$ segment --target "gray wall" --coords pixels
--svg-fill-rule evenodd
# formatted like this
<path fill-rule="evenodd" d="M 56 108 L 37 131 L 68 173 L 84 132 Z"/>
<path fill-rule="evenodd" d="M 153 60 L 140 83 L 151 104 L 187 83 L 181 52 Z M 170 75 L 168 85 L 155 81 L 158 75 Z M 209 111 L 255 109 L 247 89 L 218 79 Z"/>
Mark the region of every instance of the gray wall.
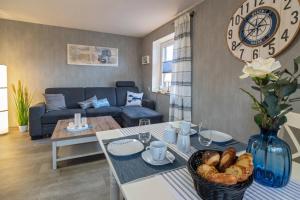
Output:
<path fill-rule="evenodd" d="M 253 121 L 253 113 L 250 107 L 251 103 L 248 97 L 239 90 L 240 87 L 249 88 L 250 80 L 239 80 L 244 63 L 233 57 L 227 48 L 226 40 L 225 36 L 230 17 L 241 4 L 245 0 L 207 0 L 195 8 L 195 14 L 193 20 L 193 113 L 193 122 L 196 123 L 203 119 L 207 120 L 210 125 L 215 129 L 229 133 L 240 140 L 246 142 L 251 134 L 258 132 L 257 128 Z M 169 34 L 174 31 L 172 23 L 168 23 L 146 36 L 143 40 L 143 55 L 152 55 L 152 42 L 161 37 Z M 294 43 L 282 54 L 278 58 L 284 67 L 291 66 L 294 58 L 300 55 L 300 42 L 298 36 Z M 151 88 L 151 65 L 147 65 L 142 68 L 144 89 Z M 168 116 L 168 98 L 160 98 L 157 105 L 163 105 L 161 111 Z M 300 102 L 294 106 L 296 111 L 300 113 Z M 151 95 L 153 99 L 156 95 Z M 297 94 L 300 94 L 299 89 Z"/>
<path fill-rule="evenodd" d="M 34 94 L 34 102 L 38 102 L 42 100 L 42 94 L 45 88 L 50 87 L 104 86 L 113 86 L 115 81 L 120 80 L 134 80 L 140 87 L 142 84 L 140 65 L 141 54 L 140 52 L 141 46 L 141 39 L 137 38 L 110 34 L 49 26 L 5 20 L 0 20 L 0 63 L 8 65 L 8 77 L 9 85 L 18 81 L 22 80 Z M 119 67 L 72 66 L 67 64 L 67 43 L 102 46 L 119 48 Z M 15 110 L 10 96 L 9 110 L 10 126 L 16 126 L 15 115 Z"/>

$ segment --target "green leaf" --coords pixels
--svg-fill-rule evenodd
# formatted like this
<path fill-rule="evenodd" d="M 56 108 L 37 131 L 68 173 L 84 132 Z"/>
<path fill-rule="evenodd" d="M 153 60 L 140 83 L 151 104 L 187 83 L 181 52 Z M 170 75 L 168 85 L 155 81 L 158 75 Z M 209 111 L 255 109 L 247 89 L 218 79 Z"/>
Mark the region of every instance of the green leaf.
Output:
<path fill-rule="evenodd" d="M 291 104 L 282 104 L 279 106 L 281 110 L 284 110 L 292 106 Z"/>
<path fill-rule="evenodd" d="M 300 101 L 300 97 L 295 98 L 289 99 L 289 102 L 295 102 Z"/>
<path fill-rule="evenodd" d="M 279 95 L 282 97 L 289 96 L 295 92 L 296 92 L 298 85 L 297 86 L 297 82 L 295 79 L 294 81 L 290 83 L 285 85 L 281 85 L 279 92 Z"/>
<path fill-rule="evenodd" d="M 273 94 L 267 94 L 269 95 L 265 96 L 264 103 L 266 105 L 267 111 L 269 116 L 274 117 L 278 115 L 279 113 L 280 115 L 281 110 L 279 105 L 278 104 L 278 97 Z"/>
<path fill-rule="evenodd" d="M 251 86 L 251 88 L 257 91 L 261 91 L 261 88 L 256 86 Z"/>
<path fill-rule="evenodd" d="M 256 124 L 260 127 L 262 127 L 264 115 L 260 113 L 258 115 L 257 113 L 254 117 L 254 120 Z"/>
<path fill-rule="evenodd" d="M 299 68 L 300 60 L 300 56 L 294 59 L 294 74 L 296 74 L 298 72 Z"/>
<path fill-rule="evenodd" d="M 240 88 L 241 90 L 249 96 L 251 96 L 249 97 L 253 100 L 254 106 L 253 104 L 253 109 L 257 110 L 258 111 L 264 112 L 265 110 L 263 106 L 252 94 L 245 90 L 241 88 Z"/>

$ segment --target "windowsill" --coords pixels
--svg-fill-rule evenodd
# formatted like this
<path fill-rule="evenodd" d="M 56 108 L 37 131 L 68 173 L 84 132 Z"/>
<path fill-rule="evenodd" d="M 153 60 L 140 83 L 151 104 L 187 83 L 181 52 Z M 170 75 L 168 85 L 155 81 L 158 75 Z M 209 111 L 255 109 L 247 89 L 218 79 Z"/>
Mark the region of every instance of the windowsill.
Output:
<path fill-rule="evenodd" d="M 170 92 L 156 91 L 152 91 L 152 93 L 163 95 L 170 96 Z"/>

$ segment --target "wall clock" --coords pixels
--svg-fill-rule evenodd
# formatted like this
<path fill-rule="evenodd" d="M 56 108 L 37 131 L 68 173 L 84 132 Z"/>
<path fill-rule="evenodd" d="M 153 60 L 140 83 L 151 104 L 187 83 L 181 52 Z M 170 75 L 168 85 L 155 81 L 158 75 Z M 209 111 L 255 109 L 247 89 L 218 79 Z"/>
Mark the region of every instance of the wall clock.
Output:
<path fill-rule="evenodd" d="M 228 26 L 227 35 L 227 42 L 230 50 L 234 56 L 244 61 L 251 61 L 259 57 L 267 58 L 276 56 L 289 46 L 298 33 L 300 25 L 300 0 L 247 0 L 240 6 L 231 18 Z"/>

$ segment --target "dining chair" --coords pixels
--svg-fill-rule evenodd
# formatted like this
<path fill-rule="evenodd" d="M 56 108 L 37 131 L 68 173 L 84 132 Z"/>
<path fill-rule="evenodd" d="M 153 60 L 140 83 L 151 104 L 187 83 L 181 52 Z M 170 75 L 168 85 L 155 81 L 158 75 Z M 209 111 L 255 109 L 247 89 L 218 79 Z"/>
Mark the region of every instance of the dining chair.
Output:
<path fill-rule="evenodd" d="M 279 137 L 282 138 L 284 138 L 284 134 L 287 134 L 290 138 L 295 147 L 295 153 L 292 154 L 292 159 L 294 159 L 300 157 L 300 145 L 295 135 L 298 134 L 300 135 L 299 133 L 296 133 L 292 131 L 291 127 L 298 129 L 300 129 L 300 115 L 299 113 L 291 112 L 286 115 L 287 119 L 287 121 L 283 126 L 283 127 L 279 133 Z M 300 175 L 299 177 L 300 171 L 300 163 L 293 161 L 292 164 L 292 172 L 291 177 L 300 182 Z"/>
<path fill-rule="evenodd" d="M 300 146 L 299 142 L 296 137 L 295 135 L 300 133 L 294 133 L 291 128 L 292 127 L 298 129 L 300 129 L 300 114 L 298 113 L 291 112 L 286 115 L 287 119 L 287 121 L 284 125 L 283 128 L 284 126 L 285 133 L 287 133 L 294 145 L 296 150 L 296 152 L 292 154 L 292 159 L 294 159 L 300 157 Z M 283 131 L 282 130 L 280 135 L 282 138 L 282 135 Z"/>

